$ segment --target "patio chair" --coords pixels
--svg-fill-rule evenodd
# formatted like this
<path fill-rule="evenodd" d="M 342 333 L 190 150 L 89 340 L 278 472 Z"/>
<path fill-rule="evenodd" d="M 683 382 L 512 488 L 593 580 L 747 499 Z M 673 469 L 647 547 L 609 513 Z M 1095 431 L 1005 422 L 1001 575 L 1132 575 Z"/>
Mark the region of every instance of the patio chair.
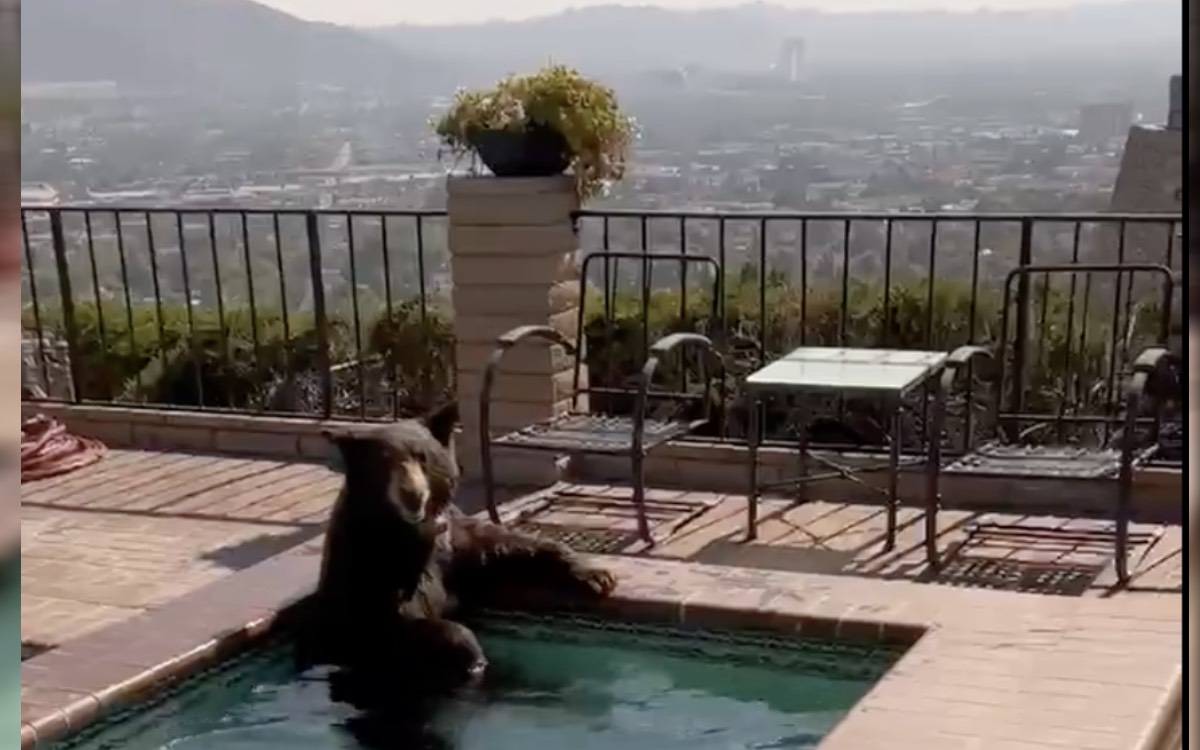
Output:
<path fill-rule="evenodd" d="M 954 475 L 1024 480 L 1053 480 L 1094 483 L 1102 492 L 1115 490 L 1111 516 L 1115 526 L 1115 567 L 1119 584 L 1128 583 L 1133 471 L 1157 453 L 1162 397 L 1179 370 L 1180 356 L 1167 348 L 1175 277 L 1167 267 L 1153 264 L 1074 264 L 1021 267 L 1010 272 L 1005 280 L 1000 339 L 996 352 L 980 346 L 964 346 L 953 352 L 936 387 L 931 428 L 932 435 L 942 435 L 945 414 L 944 401 L 960 375 L 977 364 L 992 366 L 996 388 L 991 414 L 997 437 L 975 448 L 968 418 L 964 454 L 943 467 L 940 440 L 932 440 L 927 476 L 925 528 L 926 555 L 932 568 L 941 562 L 936 540 L 941 475 Z M 1028 337 L 1019 336 L 1010 353 L 1007 343 L 1013 282 L 1030 276 L 1056 273 L 1090 274 L 1113 277 L 1116 289 L 1134 273 L 1163 277 L 1162 321 L 1155 344 L 1146 348 L 1134 359 L 1120 392 L 1105 397 L 1115 407 L 1103 415 L 1068 414 L 1065 405 L 1051 415 L 1024 413 L 1023 373 Z M 1075 444 L 1065 436 L 1070 426 L 1091 426 L 1103 430 L 1104 438 L 1091 446 Z M 968 538 L 984 530 L 1004 534 L 1022 529 L 1014 524 L 978 523 L 968 527 Z M 1112 538 L 1107 532 L 1057 531 L 1038 530 L 1037 534 L 1056 533 L 1093 539 L 1099 535 Z M 1139 445 L 1137 428 L 1148 425 L 1151 430 L 1149 445 Z M 1036 442 L 1031 439 L 1053 427 L 1048 440 Z M 1144 538 L 1147 552 L 1162 532 Z M 1119 304 L 1113 319 L 1114 328 L 1120 330 Z M 1142 415 L 1147 404 L 1155 413 L 1150 419 Z M 1119 347 L 1114 345 L 1107 356 L 1118 358 Z M 1000 407 L 1010 389 L 1009 407 Z M 1014 376 L 1014 382 L 1006 381 L 1006 373 Z M 968 392 L 967 414 L 972 410 Z M 1115 377 L 1109 385 L 1115 390 Z"/>
<path fill-rule="evenodd" d="M 580 301 L 574 342 L 552 327 L 533 325 L 514 328 L 499 338 L 485 371 L 480 396 L 480 431 L 481 461 L 486 504 L 491 521 L 501 523 L 495 497 L 493 448 L 548 452 L 573 456 L 588 455 L 627 456 L 631 463 L 634 505 L 637 515 L 638 536 L 648 544 L 654 543 L 646 511 L 644 461 L 651 451 L 701 428 L 713 418 L 712 390 L 715 385 L 723 402 L 724 360 L 711 339 L 698 333 L 678 332 L 664 336 L 648 347 L 647 322 L 643 320 L 641 350 L 646 356 L 641 371 L 618 387 L 581 387 L 589 272 L 599 263 L 604 263 L 604 305 L 611 310 L 609 283 L 621 261 L 636 261 L 643 267 L 642 300 L 643 319 L 651 298 L 649 270 L 652 263 L 674 262 L 682 271 L 693 264 L 709 269 L 713 279 L 711 314 L 716 321 L 723 298 L 722 274 L 715 259 L 696 255 L 668 254 L 647 255 L 641 252 L 597 252 L 584 257 L 580 277 Z M 520 342 L 535 340 L 562 347 L 574 362 L 573 389 L 570 410 L 554 418 L 497 435 L 491 431 L 491 393 L 504 357 Z M 681 391 L 660 391 L 651 389 L 661 364 L 671 354 L 683 355 L 688 348 L 701 355 L 703 388 L 700 394 L 686 392 L 687 367 L 681 368 L 685 388 Z M 583 396 L 623 400 L 632 413 L 610 414 L 581 410 L 580 403 Z M 677 410 L 701 402 L 702 416 L 677 415 L 663 417 L 649 411 L 651 400 L 673 402 Z M 673 525 L 678 527 L 703 511 L 703 507 Z M 686 273 L 681 273 L 681 283 L 686 283 Z"/>

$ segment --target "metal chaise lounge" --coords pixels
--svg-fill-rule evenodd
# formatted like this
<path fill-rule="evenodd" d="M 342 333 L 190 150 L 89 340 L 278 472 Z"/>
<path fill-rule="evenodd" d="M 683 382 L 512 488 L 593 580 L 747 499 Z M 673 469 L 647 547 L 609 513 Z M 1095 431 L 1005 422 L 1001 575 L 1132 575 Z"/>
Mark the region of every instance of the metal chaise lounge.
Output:
<path fill-rule="evenodd" d="M 944 402 L 960 375 L 979 364 L 994 370 L 996 387 L 992 418 L 998 437 L 974 448 L 969 421 L 964 454 L 942 467 L 940 440 L 931 441 L 934 454 L 930 456 L 926 493 L 925 540 L 928 562 L 935 567 L 942 563 L 936 543 L 942 474 L 1017 480 L 1091 482 L 1102 492 L 1116 491 L 1110 507 L 1115 529 L 1115 571 L 1121 586 L 1129 581 L 1130 526 L 1133 515 L 1132 495 L 1134 470 L 1156 455 L 1164 385 L 1177 376 L 1181 358 L 1167 348 L 1174 281 L 1171 272 L 1166 266 L 1147 264 L 1078 264 L 1050 266 L 1028 266 L 1012 270 L 1005 281 L 1000 343 L 996 353 L 981 346 L 960 347 L 951 356 L 937 386 L 931 431 L 940 436 L 944 425 Z M 1164 277 L 1164 288 L 1161 332 L 1157 344 L 1144 349 L 1133 362 L 1120 394 L 1120 413 L 1102 417 L 1055 415 L 1037 417 L 1022 413 L 1023 395 L 1019 377 L 1015 384 L 1005 381 L 1006 370 L 1016 375 L 1024 360 L 1019 342 L 1010 353 L 1006 347 L 1012 282 L 1034 274 L 1067 273 L 1112 274 L 1119 284 L 1125 275 L 1140 272 Z M 1102 426 L 1107 437 L 1096 446 L 1077 445 L 1063 439 L 1063 428 L 1072 421 Z M 968 528 L 968 538 L 981 531 L 1034 533 L 1032 529 L 1011 524 L 977 523 Z M 1111 539 L 1107 532 L 1040 530 L 1035 533 Z M 1026 439 L 1049 426 L 1058 426 L 1058 435 L 1037 445 Z M 1149 426 L 1152 432 L 1149 444 L 1139 444 L 1138 427 Z M 1014 392 L 1008 410 L 1000 410 L 1007 386 Z M 1147 552 L 1162 532 L 1137 540 L 1145 543 Z M 1142 415 L 1146 405 L 1154 410 L 1152 418 Z M 1021 430 L 1022 423 L 1036 422 L 1031 429 Z M 1013 365 L 1006 368 L 1011 353 Z"/>
<path fill-rule="evenodd" d="M 593 264 L 634 260 L 643 263 L 669 261 L 680 264 L 698 264 L 712 268 L 714 281 L 712 314 L 715 320 L 722 297 L 721 274 L 715 260 L 706 257 L 668 254 L 648 256 L 631 252 L 606 252 L 589 254 L 582 263 L 579 311 L 574 342 L 552 327 L 532 325 L 515 328 L 499 338 L 485 371 L 480 397 L 480 436 L 482 477 L 488 514 L 493 522 L 502 522 L 495 498 L 494 448 L 547 452 L 560 455 L 627 456 L 631 462 L 632 488 L 639 537 L 650 545 L 655 542 L 647 516 L 644 461 L 650 452 L 707 424 L 712 419 L 711 386 L 723 387 L 725 361 L 709 338 L 698 333 L 672 333 L 643 348 L 647 355 L 643 367 L 625 388 L 581 387 L 582 377 L 588 273 Z M 559 416 L 493 436 L 491 422 L 492 391 L 504 356 L 520 343 L 535 340 L 562 347 L 574 362 L 571 408 Z M 688 348 L 702 355 L 704 390 L 699 394 L 656 390 L 652 386 L 661 365 L 671 354 L 683 354 Z M 593 413 L 580 408 L 583 396 L 613 396 L 632 401 L 632 414 Z M 650 401 L 671 400 L 681 406 L 701 400 L 704 412 L 699 417 L 679 416 L 663 418 L 649 415 Z M 676 528 L 693 519 L 703 508 L 672 524 Z M 648 300 L 649 286 L 643 284 L 643 294 Z"/>

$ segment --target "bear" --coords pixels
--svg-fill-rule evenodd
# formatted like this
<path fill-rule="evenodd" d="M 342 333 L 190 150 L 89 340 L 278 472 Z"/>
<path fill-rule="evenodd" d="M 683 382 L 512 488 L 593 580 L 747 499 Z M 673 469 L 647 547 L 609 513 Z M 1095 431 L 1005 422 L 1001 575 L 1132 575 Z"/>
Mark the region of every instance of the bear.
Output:
<path fill-rule="evenodd" d="M 450 618 L 514 601 L 525 592 L 547 590 L 557 596 L 596 598 L 608 596 L 617 584 L 610 571 L 588 565 L 565 545 L 468 516 L 453 504 L 460 474 L 454 443 L 458 404 L 450 402 L 419 419 L 408 419 L 366 431 L 332 431 L 325 434 L 335 447 L 345 480 L 329 521 L 310 627 L 298 645 L 300 667 L 323 664 L 341 668 L 375 684 L 441 693 L 479 680 L 486 666 L 486 657 L 470 629 Z"/>

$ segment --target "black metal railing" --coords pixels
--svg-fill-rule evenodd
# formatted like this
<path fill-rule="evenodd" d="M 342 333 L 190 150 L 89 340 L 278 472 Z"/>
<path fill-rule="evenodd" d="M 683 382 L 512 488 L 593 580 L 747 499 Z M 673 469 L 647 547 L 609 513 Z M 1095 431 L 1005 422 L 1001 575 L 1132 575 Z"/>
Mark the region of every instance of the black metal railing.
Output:
<path fill-rule="evenodd" d="M 26 384 L 34 396 L 79 401 L 381 419 L 420 409 L 452 389 L 454 345 L 447 295 L 449 264 L 444 212 L 150 208 L 23 207 Z M 596 264 L 590 287 L 603 298 L 585 320 L 592 386 L 620 386 L 641 368 L 645 343 L 671 330 L 701 330 L 716 336 L 733 355 L 733 377 L 799 345 L 950 349 L 964 343 L 997 344 L 1003 309 L 1002 281 L 1015 267 L 1085 263 L 1152 263 L 1182 270 L 1181 216 L 1170 214 L 763 213 L 583 211 L 576 218 L 582 253 L 600 249 L 709 257 L 725 277 L 718 286 L 703 267 L 682 263 Z M 1121 371 L 1143 344 L 1159 337 L 1161 287 L 1128 274 L 1057 273 L 1019 277 L 1012 307 L 1016 362 L 1009 364 L 1011 391 L 1024 395 L 1021 412 L 1062 418 L 1094 411 L 1106 418 Z M 836 403 L 829 412 L 845 442 L 872 445 L 870 405 Z M 748 421 L 735 382 L 711 438 L 741 440 Z M 764 420 L 770 435 L 787 437 L 788 415 L 782 411 Z M 1166 314 L 1181 336 L 1180 289 Z M 920 429 L 925 402 L 911 410 Z M 724 289 L 715 305 L 711 289 Z"/>
<path fill-rule="evenodd" d="M 163 407 L 308 414 L 364 418 L 393 416 L 415 410 L 441 395 L 453 370 L 447 295 L 448 268 L 444 211 L 338 211 L 56 207 L 21 209 L 25 260 L 23 277 L 24 385 L 28 395 L 84 402 L 116 402 Z"/>
<path fill-rule="evenodd" d="M 605 321 L 593 325 L 588 347 L 605 351 L 602 369 L 589 372 L 593 386 L 626 379 L 638 367 L 644 352 L 612 353 L 614 340 L 647 342 L 671 330 L 700 330 L 723 338 L 730 349 L 749 340 L 739 357 L 743 373 L 800 345 L 950 350 L 964 343 L 998 345 L 1003 314 L 1003 281 L 1015 267 L 1095 263 L 1159 264 L 1178 273 L 1183 267 L 1180 214 L 825 213 L 584 211 L 576 219 L 583 250 L 640 248 L 646 253 L 696 254 L 715 258 L 726 275 L 724 296 L 713 321 L 698 303 L 711 283 L 697 278 L 690 294 L 666 291 L 690 280 L 655 269 L 658 279 L 642 278 L 635 263 L 623 278 L 605 267 L 590 282 L 605 290 Z M 1160 274 L 1022 273 L 1016 282 L 1010 340 L 1027 344 L 1012 347 L 1005 391 L 1017 400 L 1009 405 L 1019 412 L 1082 425 L 1116 420 L 1114 397 L 1124 370 L 1144 345 L 1163 342 L 1182 350 L 1181 286 L 1164 304 Z M 886 439 L 870 405 L 837 403 L 823 405 L 831 417 L 829 442 L 868 445 Z M 748 420 L 744 405 L 733 399 L 715 436 L 742 440 Z M 769 437 L 786 438 L 791 425 L 786 408 L 764 418 Z M 969 378 L 967 397 L 959 405 L 958 431 L 973 429 L 969 406 L 977 385 Z M 911 408 L 915 440 L 922 439 L 928 398 Z M 656 304 L 646 305 L 645 289 L 652 289 Z M 1159 322 L 1171 321 L 1166 343 Z"/>

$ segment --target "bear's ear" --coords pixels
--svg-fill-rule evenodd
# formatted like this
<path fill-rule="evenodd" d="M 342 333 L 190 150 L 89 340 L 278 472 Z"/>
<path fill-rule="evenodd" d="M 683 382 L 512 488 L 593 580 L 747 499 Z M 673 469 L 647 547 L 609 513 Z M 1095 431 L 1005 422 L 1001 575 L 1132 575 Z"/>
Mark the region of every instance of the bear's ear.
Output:
<path fill-rule="evenodd" d="M 320 434 L 334 446 L 335 450 L 331 456 L 330 463 L 332 469 L 341 473 L 345 473 L 348 466 L 356 463 L 357 457 L 361 456 L 368 441 L 360 436 L 346 430 L 325 430 Z"/>
<path fill-rule="evenodd" d="M 423 422 L 433 437 L 444 447 L 450 447 L 454 431 L 460 420 L 459 408 L 456 401 L 451 401 L 444 404 L 425 415 Z"/>

